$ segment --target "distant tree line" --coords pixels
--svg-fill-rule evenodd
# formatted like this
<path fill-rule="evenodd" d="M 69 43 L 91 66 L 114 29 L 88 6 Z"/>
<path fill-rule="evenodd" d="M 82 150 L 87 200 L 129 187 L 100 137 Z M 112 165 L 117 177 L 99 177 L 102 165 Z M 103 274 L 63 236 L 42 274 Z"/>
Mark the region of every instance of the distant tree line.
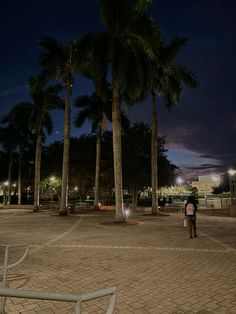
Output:
<path fill-rule="evenodd" d="M 151 129 L 147 124 L 141 123 L 137 123 L 125 130 L 122 136 L 123 151 L 122 160 L 123 158 L 124 187 L 131 195 L 134 208 L 137 203 L 137 198 L 141 191 L 150 186 L 151 178 L 151 152 L 150 147 L 151 143 Z M 69 174 L 70 178 L 69 191 L 69 198 L 78 197 L 81 201 L 85 200 L 87 195 L 94 196 L 96 159 L 96 135 L 82 135 L 77 138 L 71 138 L 70 159 Z M 55 195 L 60 196 L 60 191 L 55 182 L 50 184 L 50 177 L 61 178 L 61 172 L 63 145 L 63 141 L 57 141 L 49 145 L 42 147 L 42 158 L 41 177 L 43 184 L 40 188 L 49 193 L 44 195 L 50 197 L 50 188 L 53 187 L 56 191 Z M 101 139 L 101 153 L 100 190 L 100 200 L 106 201 L 109 198 L 114 198 L 113 156 L 112 151 L 112 131 L 105 131 Z M 177 167 L 170 162 L 166 156 L 165 141 L 165 137 L 159 137 L 158 161 L 160 169 L 159 174 L 159 183 L 161 186 L 170 185 L 174 180 Z M 30 149 L 21 156 L 22 160 L 22 184 L 25 188 L 23 194 L 25 202 L 28 194 L 27 187 L 31 187 L 30 194 L 32 200 L 33 180 L 34 166 L 33 157 L 33 153 Z M 7 178 L 8 155 L 1 150 L 1 160 L 2 174 L 1 179 Z M 13 163 L 12 182 L 16 182 L 18 174 L 17 170 L 19 158 L 18 154 L 14 153 Z"/>

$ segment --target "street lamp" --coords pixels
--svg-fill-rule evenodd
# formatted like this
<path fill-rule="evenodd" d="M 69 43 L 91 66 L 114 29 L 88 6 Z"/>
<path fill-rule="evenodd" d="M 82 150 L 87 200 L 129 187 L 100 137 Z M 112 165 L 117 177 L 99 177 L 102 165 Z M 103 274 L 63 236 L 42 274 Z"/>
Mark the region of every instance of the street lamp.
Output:
<path fill-rule="evenodd" d="M 50 179 L 51 182 L 54 182 L 55 180 L 55 176 L 51 176 Z"/>
<path fill-rule="evenodd" d="M 78 186 L 75 186 L 74 189 L 74 199 L 76 203 L 76 201 L 78 196 L 78 192 L 79 190 Z"/>
<path fill-rule="evenodd" d="M 220 182 L 220 177 L 216 175 L 212 175 L 212 180 L 216 183 L 217 181 L 219 185 Z"/>
<path fill-rule="evenodd" d="M 53 198 L 55 190 L 54 186 L 51 190 L 51 206 L 50 206 L 52 210 Z"/>
<path fill-rule="evenodd" d="M 50 207 L 52 211 L 53 198 L 55 189 L 53 186 L 53 182 L 55 181 L 55 176 L 51 176 L 50 178 L 51 186 L 51 194 Z"/>
<path fill-rule="evenodd" d="M 30 186 L 28 186 L 27 189 L 27 200 L 29 200 Z"/>
<path fill-rule="evenodd" d="M 233 175 L 232 176 L 236 174 L 236 170 L 233 169 L 229 169 L 228 171 L 229 175 Z"/>
<path fill-rule="evenodd" d="M 232 169 L 230 169 L 228 170 L 229 178 L 229 182 L 231 197 L 231 204 L 233 204 L 236 196 L 236 170 Z"/>
<path fill-rule="evenodd" d="M 3 195 L 3 203 L 4 205 L 7 204 L 7 188 L 9 184 L 8 180 L 7 182 L 6 180 L 3 184 L 4 188 Z"/>
<path fill-rule="evenodd" d="M 176 181 L 180 186 L 180 188 L 183 182 L 183 179 L 180 177 L 179 176 L 176 180 Z"/>

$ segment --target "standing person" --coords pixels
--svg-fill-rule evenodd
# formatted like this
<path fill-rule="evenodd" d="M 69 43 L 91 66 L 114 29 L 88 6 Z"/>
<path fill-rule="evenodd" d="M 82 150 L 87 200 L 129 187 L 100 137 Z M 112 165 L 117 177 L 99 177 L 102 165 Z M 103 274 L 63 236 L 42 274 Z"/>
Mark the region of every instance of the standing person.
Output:
<path fill-rule="evenodd" d="M 190 238 L 195 238 L 197 237 L 196 228 L 196 216 L 197 208 L 196 201 L 194 196 L 189 196 L 187 201 L 185 205 L 185 218 L 187 221 L 189 232 L 189 234 Z"/>
<path fill-rule="evenodd" d="M 130 205 L 128 201 L 127 201 L 124 206 L 125 217 L 128 219 L 130 218 Z"/>

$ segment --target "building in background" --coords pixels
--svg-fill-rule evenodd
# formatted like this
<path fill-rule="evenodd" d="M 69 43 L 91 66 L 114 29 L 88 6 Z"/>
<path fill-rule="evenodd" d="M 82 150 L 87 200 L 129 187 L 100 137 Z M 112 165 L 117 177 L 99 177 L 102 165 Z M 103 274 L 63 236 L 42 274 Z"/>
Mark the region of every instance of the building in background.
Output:
<path fill-rule="evenodd" d="M 221 178 L 219 174 L 215 174 L 217 175 L 208 175 L 200 176 L 198 177 L 198 181 L 193 181 L 191 186 L 197 188 L 199 194 L 203 194 L 205 195 L 212 194 L 212 190 L 214 187 L 218 187 L 220 184 Z"/>

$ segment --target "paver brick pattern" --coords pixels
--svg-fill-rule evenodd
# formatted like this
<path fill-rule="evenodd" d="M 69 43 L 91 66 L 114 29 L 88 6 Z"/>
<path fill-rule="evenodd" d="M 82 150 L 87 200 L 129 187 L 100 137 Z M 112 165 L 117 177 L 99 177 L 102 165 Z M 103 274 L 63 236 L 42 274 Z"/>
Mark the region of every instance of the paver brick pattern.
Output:
<path fill-rule="evenodd" d="M 59 217 L 48 212 L 31 213 L 27 211 L 19 211 L 9 210 L 0 212 L 0 243 L 7 244 L 30 244 L 30 252 L 27 258 L 18 266 L 8 271 L 8 279 L 9 287 L 28 290 L 69 293 L 74 294 L 79 294 L 113 286 L 117 287 L 117 300 L 116 313 L 128 314 L 133 313 L 139 314 L 152 313 L 199 313 L 203 314 L 212 313 L 236 313 L 236 218 L 198 215 L 198 229 L 199 237 L 195 239 L 189 239 L 187 231 L 183 226 L 183 214 L 179 213 L 162 214 L 156 217 L 139 213 L 132 218 L 139 223 L 124 226 L 112 223 L 114 219 L 114 213 L 100 213 Z M 8 298 L 6 308 L 7 314 L 55 313 L 64 314 L 73 313 L 73 304 L 58 302 L 24 299 Z M 83 308 L 83 314 L 105 313 L 110 298 L 105 298 L 84 303 Z M 9 257 L 13 260 L 21 254 L 20 250 L 14 250 Z M 3 251 L 0 250 L 1 265 L 3 265 Z"/>

